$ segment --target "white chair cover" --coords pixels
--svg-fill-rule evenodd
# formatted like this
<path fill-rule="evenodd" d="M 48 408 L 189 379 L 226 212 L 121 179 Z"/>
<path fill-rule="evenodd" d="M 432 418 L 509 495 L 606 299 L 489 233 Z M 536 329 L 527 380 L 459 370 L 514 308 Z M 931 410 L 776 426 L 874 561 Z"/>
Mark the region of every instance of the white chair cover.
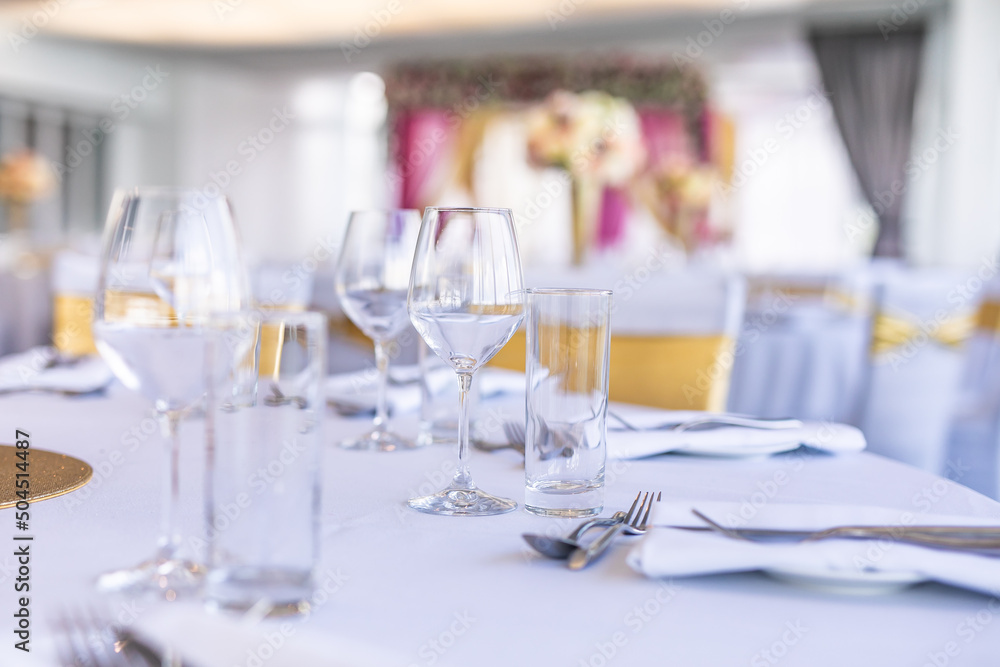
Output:
<path fill-rule="evenodd" d="M 872 287 L 870 276 L 862 271 L 843 275 L 805 275 L 781 274 L 749 277 L 750 291 L 746 316 L 737 346 L 729 406 L 730 411 L 768 417 L 794 417 L 806 420 L 856 423 L 865 372 L 869 342 Z"/>
<path fill-rule="evenodd" d="M 940 332 L 963 318 L 971 319 L 978 304 L 975 300 L 955 299 L 956 292 L 968 279 L 969 275 L 953 270 L 918 270 L 888 267 L 875 278 L 879 282 L 877 302 L 880 314 L 908 320 L 925 330 L 904 344 L 870 356 L 867 396 L 861 426 L 869 443 L 868 450 L 936 473 L 944 470 L 947 435 L 963 367 L 963 347 L 944 344 L 935 338 L 935 331 Z M 935 322 L 945 322 L 944 327 L 936 327 Z"/>

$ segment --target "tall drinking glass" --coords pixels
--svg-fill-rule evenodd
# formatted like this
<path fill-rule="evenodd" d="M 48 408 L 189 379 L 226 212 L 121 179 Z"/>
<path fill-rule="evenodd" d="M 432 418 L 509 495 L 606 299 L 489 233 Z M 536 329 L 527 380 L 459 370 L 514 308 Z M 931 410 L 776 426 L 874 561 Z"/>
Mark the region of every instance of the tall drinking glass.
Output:
<path fill-rule="evenodd" d="M 226 357 L 212 355 L 211 337 L 219 334 L 218 317 L 247 308 L 248 282 L 230 206 L 225 196 L 210 197 L 194 189 L 140 188 L 115 193 L 104 233 L 102 262 L 95 301 L 93 331 L 98 350 L 124 385 L 154 402 L 165 443 L 163 464 L 165 497 L 162 510 L 159 549 L 153 558 L 135 567 L 102 575 L 98 583 L 105 590 L 158 591 L 170 598 L 179 591 L 199 587 L 204 570 L 202 565 L 180 557 L 181 535 L 179 517 L 179 422 L 203 401 L 209 382 L 225 376 L 230 368 Z"/>
<path fill-rule="evenodd" d="M 430 348 L 457 372 L 460 394 L 457 468 L 452 483 L 437 493 L 409 500 L 409 506 L 423 512 L 459 516 L 474 516 L 500 514 L 514 510 L 518 505 L 512 500 L 491 495 L 476 487 L 468 468 L 469 436 L 469 394 L 475 371 L 488 361 L 508 342 L 524 317 L 523 281 L 512 214 L 509 209 L 469 208 L 427 208 L 421 225 L 409 288 L 408 309 L 413 324 Z"/>
<path fill-rule="evenodd" d="M 386 451 L 414 448 L 415 443 L 396 434 L 389 428 L 386 396 L 390 358 L 387 345 L 408 326 L 407 292 L 417 236 L 420 228 L 420 216 L 416 210 L 391 210 L 387 211 L 359 211 L 351 214 L 335 275 L 335 287 L 343 309 L 352 322 L 374 341 L 376 365 L 378 375 L 376 413 L 372 430 L 356 439 L 345 441 L 340 444 L 346 448 Z"/>

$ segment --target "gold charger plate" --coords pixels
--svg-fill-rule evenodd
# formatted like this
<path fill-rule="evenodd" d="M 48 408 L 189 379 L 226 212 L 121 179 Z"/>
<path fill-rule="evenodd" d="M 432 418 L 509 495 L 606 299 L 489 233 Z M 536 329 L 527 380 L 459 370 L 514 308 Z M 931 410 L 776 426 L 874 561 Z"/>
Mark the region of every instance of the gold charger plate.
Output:
<path fill-rule="evenodd" d="M 49 451 L 31 448 L 28 458 L 28 472 L 30 476 L 29 502 L 35 502 L 62 495 L 82 487 L 92 478 L 93 470 L 89 464 L 70 456 Z M 15 465 L 22 461 L 17 456 L 18 448 L 8 445 L 0 445 L 0 509 L 14 506 L 18 500 L 15 483 L 17 473 L 22 472 Z"/>

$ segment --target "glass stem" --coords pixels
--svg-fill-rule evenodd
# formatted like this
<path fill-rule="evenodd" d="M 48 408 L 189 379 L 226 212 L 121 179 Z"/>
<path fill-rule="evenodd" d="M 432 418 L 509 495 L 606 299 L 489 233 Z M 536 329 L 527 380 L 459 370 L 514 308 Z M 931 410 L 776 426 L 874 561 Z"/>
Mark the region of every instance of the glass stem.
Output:
<path fill-rule="evenodd" d="M 475 485 L 469 472 L 468 462 L 470 426 L 470 392 L 473 376 L 472 372 L 458 372 L 460 403 L 460 412 L 458 434 L 458 459 L 456 471 L 453 482 L 454 487 L 469 489 L 474 489 Z"/>
<path fill-rule="evenodd" d="M 179 522 L 180 487 L 179 464 L 179 425 L 183 412 L 176 410 L 164 410 L 159 412 L 160 426 L 165 445 L 164 450 L 165 457 L 164 500 L 162 504 L 161 528 L 159 544 L 161 557 L 169 559 L 174 557 L 180 545 L 181 537 Z"/>
<path fill-rule="evenodd" d="M 378 376 L 377 381 L 377 388 L 376 411 L 374 422 L 374 427 L 376 431 L 383 431 L 387 430 L 388 419 L 387 406 L 388 375 L 389 365 L 389 357 L 384 344 L 380 339 L 375 342 L 375 359 Z"/>

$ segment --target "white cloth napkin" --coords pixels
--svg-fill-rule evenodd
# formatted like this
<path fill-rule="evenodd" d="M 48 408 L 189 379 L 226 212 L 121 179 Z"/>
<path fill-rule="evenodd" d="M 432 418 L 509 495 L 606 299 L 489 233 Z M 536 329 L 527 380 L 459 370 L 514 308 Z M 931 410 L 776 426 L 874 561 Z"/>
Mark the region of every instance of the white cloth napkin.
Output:
<path fill-rule="evenodd" d="M 40 390 L 74 393 L 87 393 L 103 389 L 113 380 L 113 375 L 105 362 L 98 356 L 89 356 L 71 360 L 60 360 L 57 352 L 53 347 L 35 347 L 23 353 L 6 356 L 0 360 L 0 392 Z"/>
<path fill-rule="evenodd" d="M 733 457 L 766 455 L 795 449 L 803 445 L 833 453 L 864 451 L 866 444 L 864 436 L 857 428 L 847 425 L 827 422 L 805 422 L 801 428 L 772 430 L 740 427 L 718 427 L 707 430 L 693 430 L 676 432 L 656 427 L 704 417 L 709 413 L 690 411 L 669 411 L 615 406 L 613 411 L 638 428 L 655 430 L 626 431 L 610 414 L 607 420 L 608 432 L 608 457 L 618 459 L 632 459 L 671 452 L 700 455 Z"/>
<path fill-rule="evenodd" d="M 373 368 L 365 371 L 331 375 L 326 380 L 325 387 L 327 399 L 332 402 L 338 402 L 356 407 L 361 411 L 374 413 L 377 396 L 377 375 Z M 396 382 L 389 384 L 387 391 L 387 403 L 389 412 L 396 415 L 415 411 L 420 408 L 422 394 L 420 379 L 421 368 L 415 365 L 390 368 L 390 376 Z M 525 375 L 521 373 L 499 369 L 486 368 L 476 373 L 475 379 L 481 397 L 494 397 L 502 394 L 523 392 L 525 387 Z M 432 394 L 438 394 L 453 386 L 457 387 L 456 373 L 449 366 L 432 369 L 427 377 L 428 387 Z"/>
<path fill-rule="evenodd" d="M 696 532 L 664 526 L 704 526 L 690 511 L 694 507 L 725 527 L 818 530 L 840 525 L 954 525 L 967 526 L 1000 525 L 1000 521 L 977 518 L 923 514 L 879 507 L 771 504 L 750 508 L 733 503 L 711 502 L 672 502 L 658 504 L 654 509 L 655 525 L 629 555 L 627 560 L 634 570 L 651 577 L 682 577 L 759 570 L 798 574 L 805 572 L 820 578 L 841 579 L 849 584 L 868 574 L 904 575 L 912 574 L 915 581 L 931 580 L 992 595 L 1000 594 L 1000 558 L 928 548 L 904 543 L 887 538 L 876 540 L 833 539 L 803 543 L 758 543 L 733 539 L 711 532 Z"/>
<path fill-rule="evenodd" d="M 384 649 L 326 631 L 320 632 L 299 619 L 278 620 L 261 623 L 228 615 L 208 612 L 200 605 L 187 603 L 152 606 L 138 618 L 132 630 L 156 647 L 175 646 L 184 661 L 202 667 L 230 667 L 234 665 L 264 664 L 268 667 L 386 667 L 407 664 L 407 660 Z"/>

